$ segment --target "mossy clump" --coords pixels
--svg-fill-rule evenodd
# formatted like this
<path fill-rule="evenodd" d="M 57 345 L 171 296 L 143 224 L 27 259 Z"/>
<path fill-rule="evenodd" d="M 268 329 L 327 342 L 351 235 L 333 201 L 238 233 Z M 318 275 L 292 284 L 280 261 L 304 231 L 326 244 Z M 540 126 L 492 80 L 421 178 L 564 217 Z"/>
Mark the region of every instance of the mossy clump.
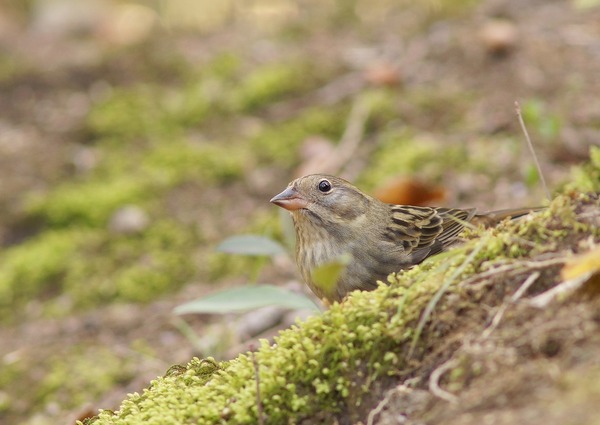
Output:
<path fill-rule="evenodd" d="M 488 252 L 490 242 L 518 235 L 510 243 L 521 240 L 525 249 L 514 252 L 503 241 L 499 246 L 513 257 L 531 255 L 534 246 L 545 241 L 534 228 L 554 226 L 554 232 L 559 231 L 562 221 L 556 217 L 571 217 L 572 221 L 564 224 L 564 230 L 585 236 L 593 229 L 572 213 L 578 203 L 586 202 L 598 205 L 598 198 L 590 199 L 583 195 L 569 195 L 558 198 L 541 219 L 515 221 L 498 230 L 490 231 L 443 256 L 433 257 L 422 265 L 390 277 L 390 285 L 382 285 L 374 292 L 355 292 L 342 304 L 335 304 L 320 316 L 314 316 L 280 333 L 272 346 L 265 340 L 254 354 L 243 354 L 228 363 L 213 364 L 208 381 L 206 374 L 199 376 L 197 372 L 203 361 L 195 359 L 189 363 L 186 372 L 157 379 L 143 394 L 134 394 L 124 401 L 118 413 L 102 412 L 94 424 L 158 424 L 168 420 L 179 423 L 192 422 L 202 424 L 225 422 L 232 424 L 258 423 L 259 402 L 269 423 L 296 423 L 308 418 L 320 418 L 327 422 L 334 422 L 338 414 L 358 420 L 361 405 L 377 378 L 399 374 L 408 366 L 408 361 L 417 361 L 442 335 L 440 331 L 428 333 L 427 323 L 431 313 L 441 308 L 439 294 L 456 292 L 460 279 L 473 275 L 494 261 L 506 261 L 505 257 L 491 258 L 499 251 Z M 259 374 L 260 400 L 257 400 L 255 373 Z M 556 237 L 557 233 L 542 233 L 543 237 Z M 423 314 L 428 305 L 431 312 Z"/>
<path fill-rule="evenodd" d="M 123 301 L 140 302 L 151 301 L 159 296 L 177 289 L 194 276 L 196 269 L 193 258 L 193 253 L 200 241 L 200 236 L 193 229 L 171 220 L 164 219 L 153 223 L 143 233 L 136 235 L 115 235 L 99 232 L 93 237 L 88 238 L 72 257 L 63 279 L 64 292 L 72 297 L 75 307 L 85 307 L 105 303 L 115 299 Z"/>
<path fill-rule="evenodd" d="M 48 315 L 63 315 L 71 312 L 65 306 L 65 297 L 69 300 L 68 307 L 79 308 L 102 304 L 114 300 L 145 302 L 178 288 L 193 276 L 196 270 L 192 254 L 200 240 L 199 235 L 192 229 L 179 223 L 165 219 L 154 223 L 142 233 L 134 235 L 115 235 L 103 229 L 73 228 L 47 231 L 11 249 L 4 251 L 0 256 L 0 322 L 14 319 L 24 304 L 31 299 L 45 298 L 44 313 Z M 58 294 L 63 294 L 55 303 L 52 299 Z"/>
<path fill-rule="evenodd" d="M 89 232 L 79 229 L 73 229 L 65 231 L 47 231 L 38 236 L 8 250 L 4 251 L 0 254 L 0 321 L 4 322 L 10 318 L 12 312 L 16 312 L 27 301 L 44 294 L 48 297 L 54 293 L 58 293 L 61 286 L 61 282 L 82 242 L 89 236 Z"/>

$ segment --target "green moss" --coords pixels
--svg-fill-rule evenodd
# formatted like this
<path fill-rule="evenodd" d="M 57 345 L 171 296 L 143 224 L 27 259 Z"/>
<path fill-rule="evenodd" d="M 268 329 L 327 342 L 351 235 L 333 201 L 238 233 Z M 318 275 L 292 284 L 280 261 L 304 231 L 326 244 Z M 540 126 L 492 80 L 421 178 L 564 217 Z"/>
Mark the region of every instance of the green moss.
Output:
<path fill-rule="evenodd" d="M 131 140 L 136 138 L 151 139 L 158 137 L 178 137 L 182 135 L 182 130 L 178 122 L 174 119 L 175 115 L 166 105 L 179 104 L 179 99 L 165 99 L 168 92 L 163 88 L 142 84 L 135 87 L 126 89 L 120 88 L 113 93 L 108 99 L 99 104 L 95 105 L 88 116 L 87 126 L 93 134 L 105 137 L 112 137 L 120 143 L 126 144 Z M 198 115 L 197 120 L 201 119 L 202 115 Z"/>
<path fill-rule="evenodd" d="M 77 225 L 96 227 L 104 227 L 115 210 L 124 205 L 143 202 L 160 197 L 164 191 L 184 181 L 194 180 L 210 183 L 227 181 L 241 176 L 246 159 L 243 150 L 229 146 L 210 144 L 196 145 L 174 142 L 167 144 L 159 145 L 129 159 L 129 166 L 120 161 L 108 164 L 108 169 L 101 169 L 88 180 L 63 184 L 50 192 L 30 199 L 28 209 L 28 214 L 42 218 L 51 226 L 62 227 Z"/>
<path fill-rule="evenodd" d="M 279 167 L 286 168 L 297 162 L 297 151 L 301 143 L 309 136 L 320 135 L 337 141 L 343 131 L 347 117 L 347 109 L 343 107 L 332 107 L 328 108 L 314 107 L 304 111 L 298 116 L 283 123 L 270 125 L 250 141 L 250 146 L 258 161 L 263 162 L 277 163 Z"/>
<path fill-rule="evenodd" d="M 479 240 L 472 241 L 442 256 L 433 257 L 424 264 L 390 278 L 391 285 L 382 285 L 373 292 L 354 292 L 342 305 L 335 304 L 320 316 L 314 316 L 280 333 L 272 346 L 264 340 L 254 356 L 244 354 L 227 363 L 218 364 L 210 363 L 210 373 L 197 374 L 205 362 L 195 359 L 188 364 L 187 371 L 157 379 L 142 395 L 134 394 L 124 401 L 119 412 L 102 412 L 95 424 L 120 424 L 163 423 L 167 420 L 179 423 L 192 422 L 202 424 L 225 422 L 231 424 L 256 423 L 258 413 L 256 393 L 255 368 L 257 364 L 260 379 L 261 403 L 269 423 L 296 423 L 316 415 L 333 423 L 335 415 L 342 412 L 351 418 L 371 389 L 371 384 L 381 376 L 393 375 L 407 367 L 408 351 L 417 356 L 431 348 L 439 334 L 417 326 L 427 305 L 436 310 L 436 295 L 443 291 L 456 291 L 461 278 L 467 277 L 490 265 L 489 243 L 501 238 L 500 246 L 506 247 L 502 238 L 512 239 L 512 244 L 521 239 L 527 248 L 519 255 L 530 255 L 532 246 L 539 243 L 538 237 L 556 237 L 558 233 L 547 234 L 533 229 L 542 226 L 557 231 L 589 232 L 591 225 L 577 222 L 572 214 L 574 204 L 584 198 L 563 196 L 557 199 L 540 220 L 522 220 L 504 224 L 501 229 L 485 233 Z M 572 219 L 564 224 L 558 217 Z"/>
<path fill-rule="evenodd" d="M 142 160 L 142 168 L 150 175 L 162 175 L 171 185 L 185 181 L 199 181 L 211 183 L 222 182 L 240 177 L 244 171 L 243 166 L 248 161 L 244 150 L 229 143 L 224 142 L 220 144 L 214 143 L 208 144 L 173 143 L 160 145 L 150 151 Z"/>
<path fill-rule="evenodd" d="M 104 226 L 113 212 L 119 207 L 129 203 L 136 203 L 147 198 L 164 184 L 150 179 L 145 179 L 141 176 L 120 174 L 106 180 L 94 180 L 83 182 L 66 183 L 43 195 L 31 199 L 27 208 L 28 214 L 42 218 L 51 226 L 62 227 L 82 225 L 96 227 Z"/>
<path fill-rule="evenodd" d="M 59 417 L 69 410 L 77 409 L 93 400 L 99 399 L 120 384 L 129 382 L 134 376 L 140 359 L 147 354 L 137 354 L 139 350 L 136 346 L 129 347 L 127 358 L 120 357 L 109 348 L 88 342 L 86 344 L 40 351 L 32 350 L 19 350 L 11 355 L 11 359 L 7 356 L 0 371 L 0 393 L 7 397 L 0 397 L 0 411 L 2 415 L 3 423 L 26 423 L 23 418 L 28 417 L 36 423 L 44 425 L 60 422 Z"/>
<path fill-rule="evenodd" d="M 104 394 L 114 387 L 116 383 L 129 381 L 134 375 L 135 364 L 132 359 L 126 360 L 118 357 L 107 347 L 98 346 L 94 347 L 74 347 L 67 353 L 63 353 L 47 360 L 47 372 L 37 385 L 34 396 L 38 406 L 46 405 L 50 403 L 57 403 L 65 409 L 78 407 Z"/>
<path fill-rule="evenodd" d="M 242 65 L 240 57 L 236 54 L 232 52 L 222 52 L 218 54 L 206 65 L 202 68 L 203 75 L 206 75 L 226 80 L 234 78 L 238 73 Z"/>
<path fill-rule="evenodd" d="M 0 321 L 5 321 L 10 318 L 10 313 L 17 310 L 27 301 L 42 295 L 50 296 L 58 292 L 62 285 L 62 280 L 68 269 L 73 257 L 82 242 L 88 236 L 88 232 L 78 229 L 63 231 L 48 231 L 34 238 L 1 253 L 0 258 Z"/>
<path fill-rule="evenodd" d="M 0 320 L 5 321 L 12 319 L 26 301 L 45 296 L 44 310 L 47 315 L 63 315 L 71 312 L 64 304 L 64 296 L 69 299 L 71 308 L 79 308 L 102 304 L 115 299 L 127 301 L 145 302 L 179 288 L 195 274 L 196 270 L 192 255 L 200 239 L 193 229 L 169 220 L 163 220 L 152 224 L 144 233 L 137 235 L 113 235 L 104 230 L 67 229 L 44 232 L 35 238 L 4 252 L 0 257 Z M 63 296 L 55 301 L 54 296 L 60 292 Z"/>
<path fill-rule="evenodd" d="M 171 220 L 163 220 L 152 224 L 144 233 L 137 235 L 113 235 L 100 231 L 93 238 L 89 238 L 73 257 L 64 279 L 65 292 L 71 295 L 76 306 L 85 307 L 107 302 L 114 299 L 127 301 L 144 302 L 154 299 L 161 295 L 175 290 L 180 287 L 194 275 L 196 269 L 192 254 L 200 240 L 193 230 Z"/>
<path fill-rule="evenodd" d="M 572 169 L 572 177 L 569 183 L 565 186 L 565 190 L 570 191 L 578 191 L 596 193 L 600 192 L 600 147 L 591 146 L 590 149 L 590 161 L 584 165 L 576 167 Z"/>
<path fill-rule="evenodd" d="M 240 111 L 250 111 L 259 107 L 287 96 L 305 91 L 310 87 L 315 84 L 313 73 L 311 73 L 307 64 L 303 63 L 286 62 L 286 63 L 269 64 L 258 68 L 249 73 L 231 92 L 231 99 L 233 110 Z"/>
<path fill-rule="evenodd" d="M 445 169 L 455 164 L 464 164 L 467 155 L 463 147 L 450 145 L 442 146 L 440 142 L 424 136 L 415 136 L 404 130 L 399 132 L 393 130 L 382 136 L 382 141 L 378 149 L 373 155 L 368 167 L 362 174 L 362 178 L 356 183 L 361 187 L 370 190 L 388 179 L 401 173 L 408 175 L 423 175 L 433 180 L 440 180 Z M 443 167 L 439 162 L 443 160 Z"/>

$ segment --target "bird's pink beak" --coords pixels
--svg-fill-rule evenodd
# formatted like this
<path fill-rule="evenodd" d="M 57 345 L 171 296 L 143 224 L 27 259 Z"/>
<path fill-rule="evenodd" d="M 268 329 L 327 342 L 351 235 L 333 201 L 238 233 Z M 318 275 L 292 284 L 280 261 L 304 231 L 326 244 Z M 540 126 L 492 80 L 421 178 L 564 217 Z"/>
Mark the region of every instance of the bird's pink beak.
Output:
<path fill-rule="evenodd" d="M 305 208 L 307 207 L 308 203 L 306 199 L 302 198 L 294 188 L 290 186 L 280 193 L 271 199 L 270 202 L 285 209 L 289 211 L 293 211 Z"/>

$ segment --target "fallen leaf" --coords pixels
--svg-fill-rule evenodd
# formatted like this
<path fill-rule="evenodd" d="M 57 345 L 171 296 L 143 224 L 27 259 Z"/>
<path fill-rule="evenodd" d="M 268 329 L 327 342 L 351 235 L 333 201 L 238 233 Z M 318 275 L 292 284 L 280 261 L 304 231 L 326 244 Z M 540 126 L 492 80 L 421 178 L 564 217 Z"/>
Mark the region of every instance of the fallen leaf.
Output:
<path fill-rule="evenodd" d="M 374 196 L 380 200 L 387 203 L 394 204 L 423 206 L 442 202 L 446 195 L 445 191 L 442 187 L 431 185 L 409 177 L 397 177 L 386 184 L 375 190 Z"/>

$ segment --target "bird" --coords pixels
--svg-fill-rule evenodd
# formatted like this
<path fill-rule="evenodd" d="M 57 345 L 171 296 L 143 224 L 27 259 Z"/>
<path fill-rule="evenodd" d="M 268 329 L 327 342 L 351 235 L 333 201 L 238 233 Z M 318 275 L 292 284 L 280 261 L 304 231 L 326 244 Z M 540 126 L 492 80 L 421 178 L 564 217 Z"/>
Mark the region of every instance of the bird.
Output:
<path fill-rule="evenodd" d="M 327 304 L 342 302 L 349 293 L 355 290 L 369 291 L 375 289 L 378 281 L 385 281 L 388 275 L 415 266 L 427 258 L 444 251 L 458 241 L 458 237 L 467 223 L 482 223 L 487 226 L 495 224 L 506 218 L 516 218 L 539 208 L 508 209 L 479 214 L 474 208 L 462 209 L 388 204 L 368 195 L 343 178 L 325 174 L 310 174 L 293 180 L 286 189 L 272 198 L 270 202 L 290 212 L 296 233 L 295 257 L 301 276 L 313 293 Z M 316 276 L 318 269 L 335 263 L 344 259 L 345 266 L 333 284 L 323 284 Z"/>

